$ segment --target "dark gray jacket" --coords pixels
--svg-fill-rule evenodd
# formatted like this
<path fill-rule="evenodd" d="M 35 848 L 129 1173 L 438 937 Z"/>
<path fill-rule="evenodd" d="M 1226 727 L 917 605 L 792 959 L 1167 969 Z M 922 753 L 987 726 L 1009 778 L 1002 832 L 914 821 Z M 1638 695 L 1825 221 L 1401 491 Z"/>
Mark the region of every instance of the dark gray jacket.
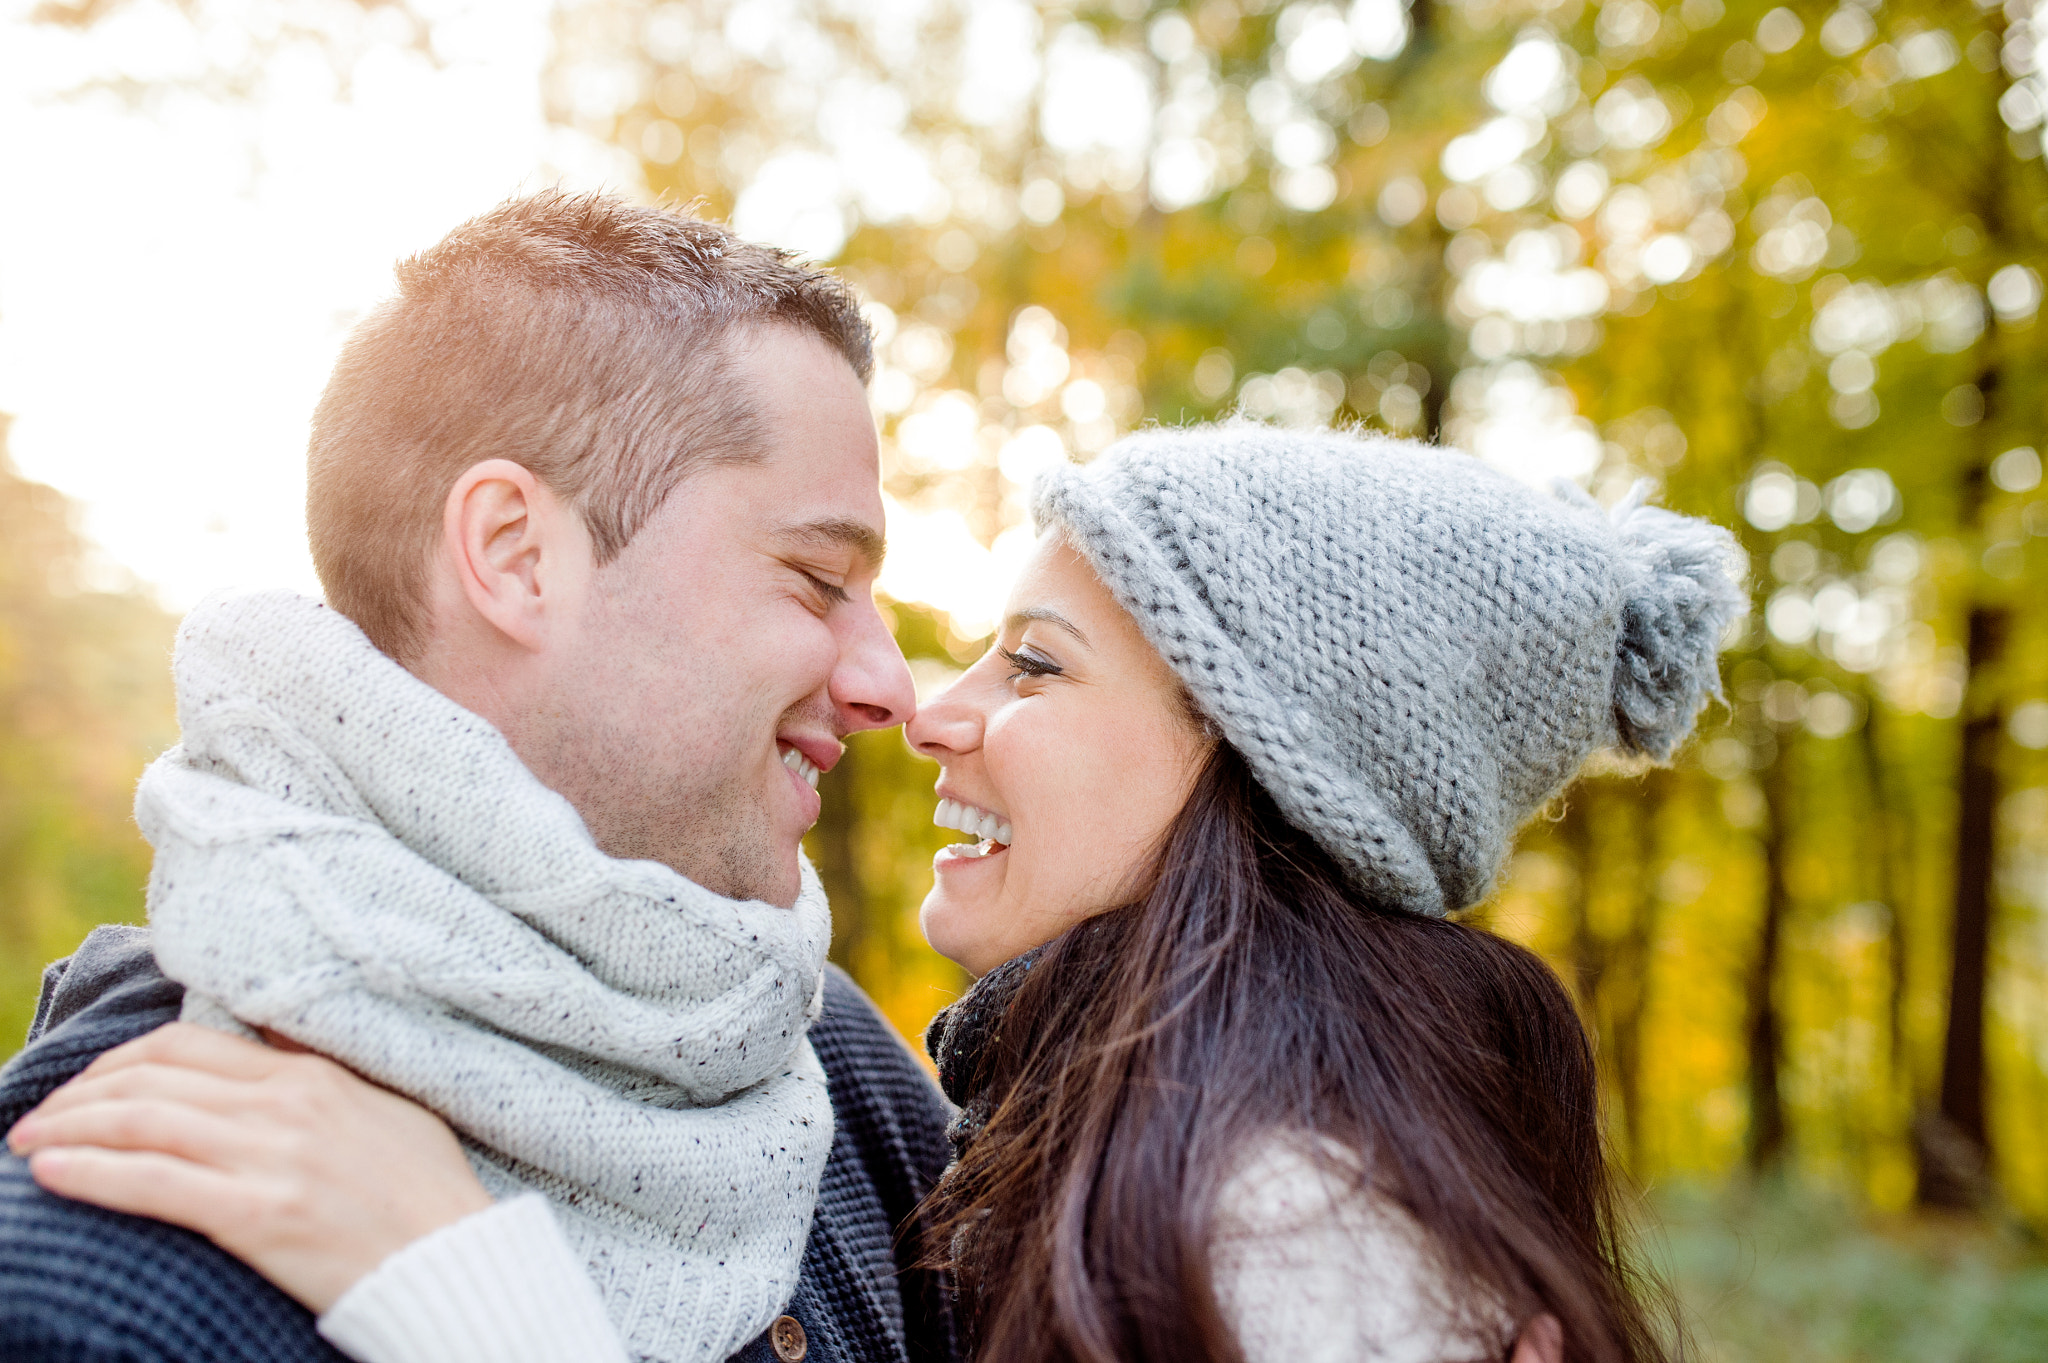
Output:
<path fill-rule="evenodd" d="M 0 1358 L 10 1363 L 311 1363 L 343 1357 L 316 1334 L 312 1314 L 210 1242 L 183 1229 L 62 1199 L 39 1190 L 21 1160 L 0 1152 Z M 828 1075 L 836 1129 L 796 1293 L 788 1309 L 809 1337 L 808 1363 L 949 1363 L 955 1352 L 949 1298 L 940 1276 L 914 1267 L 922 1250 L 910 1215 L 947 1162 L 946 1108 L 935 1087 L 872 1004 L 844 972 L 829 969 L 823 1015 L 809 1035 Z M 100 1053 L 177 1017 L 183 990 L 157 970 L 142 928 L 101 928 L 72 957 L 46 970 L 29 1046 L 0 1071 L 0 1132 Z M 765 1334 L 735 1357 L 748 1363 L 772 1363 L 776 1356 Z"/>

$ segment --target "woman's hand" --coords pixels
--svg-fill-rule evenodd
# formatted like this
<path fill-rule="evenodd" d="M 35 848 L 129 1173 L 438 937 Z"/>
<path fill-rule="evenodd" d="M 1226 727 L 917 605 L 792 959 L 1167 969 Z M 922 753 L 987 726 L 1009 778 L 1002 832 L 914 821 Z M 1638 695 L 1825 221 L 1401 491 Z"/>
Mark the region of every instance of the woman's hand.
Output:
<path fill-rule="evenodd" d="M 173 1023 L 107 1052 L 20 1120 L 6 1136 L 11 1150 L 28 1158 L 35 1181 L 52 1193 L 185 1227 L 204 1235 L 316 1313 L 324 1312 L 355 1282 L 404 1245 L 492 1204 L 449 1128 L 435 1115 L 316 1054 L 292 1054 L 190 1024 Z"/>

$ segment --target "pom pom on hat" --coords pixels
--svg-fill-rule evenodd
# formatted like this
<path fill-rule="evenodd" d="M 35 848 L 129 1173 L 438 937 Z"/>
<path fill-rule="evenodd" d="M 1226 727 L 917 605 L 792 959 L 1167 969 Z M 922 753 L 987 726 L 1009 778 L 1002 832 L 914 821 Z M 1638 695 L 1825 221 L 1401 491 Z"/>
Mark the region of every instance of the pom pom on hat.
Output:
<path fill-rule="evenodd" d="M 1663 761 L 1689 733 L 1707 700 L 1722 698 L 1717 659 L 1724 631 L 1747 603 L 1734 578 L 1742 557 L 1732 535 L 1722 527 L 1645 504 L 1654 486 L 1643 479 L 1609 515 L 1619 543 L 1625 575 L 1613 686 L 1614 719 L 1619 742 L 1626 750 Z"/>

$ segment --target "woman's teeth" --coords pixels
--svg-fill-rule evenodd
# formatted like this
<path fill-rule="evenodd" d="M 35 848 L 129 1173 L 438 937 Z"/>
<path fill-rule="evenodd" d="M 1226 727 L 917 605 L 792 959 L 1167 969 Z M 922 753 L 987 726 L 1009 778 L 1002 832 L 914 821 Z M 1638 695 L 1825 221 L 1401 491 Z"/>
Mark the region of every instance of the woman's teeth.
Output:
<path fill-rule="evenodd" d="M 934 816 L 934 825 L 968 833 L 984 841 L 967 855 L 986 855 L 996 845 L 1009 845 L 1013 830 L 1009 821 L 997 815 L 951 799 L 941 799 Z"/>
<path fill-rule="evenodd" d="M 814 790 L 818 787 L 820 775 L 820 769 L 808 760 L 801 752 L 793 748 L 782 751 L 781 758 L 784 765 L 799 775 Z"/>

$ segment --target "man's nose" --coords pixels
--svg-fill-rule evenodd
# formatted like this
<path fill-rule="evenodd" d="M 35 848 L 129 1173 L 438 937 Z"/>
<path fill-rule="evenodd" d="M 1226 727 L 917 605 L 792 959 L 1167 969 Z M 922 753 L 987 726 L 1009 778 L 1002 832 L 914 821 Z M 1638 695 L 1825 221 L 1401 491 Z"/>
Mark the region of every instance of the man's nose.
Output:
<path fill-rule="evenodd" d="M 915 688 L 905 658 L 878 611 L 869 607 L 849 640 L 832 679 L 831 694 L 846 732 L 889 727 L 907 722 L 916 711 Z"/>

